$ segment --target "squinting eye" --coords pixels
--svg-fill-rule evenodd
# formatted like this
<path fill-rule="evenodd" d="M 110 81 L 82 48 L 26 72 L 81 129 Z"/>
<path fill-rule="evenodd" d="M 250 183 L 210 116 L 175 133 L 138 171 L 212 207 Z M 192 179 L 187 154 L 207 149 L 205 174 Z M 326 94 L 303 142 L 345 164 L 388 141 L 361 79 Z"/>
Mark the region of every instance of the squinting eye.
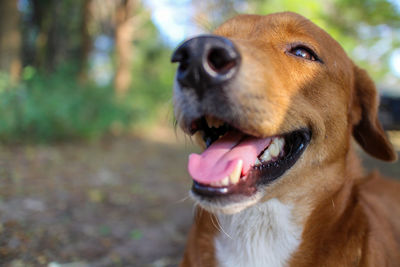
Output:
<path fill-rule="evenodd" d="M 306 48 L 302 47 L 294 47 L 296 48 L 292 48 L 289 52 L 290 53 L 298 57 L 299 57 L 303 58 L 307 60 L 316 61 L 317 59 L 317 58 L 314 53 L 310 50 Z"/>

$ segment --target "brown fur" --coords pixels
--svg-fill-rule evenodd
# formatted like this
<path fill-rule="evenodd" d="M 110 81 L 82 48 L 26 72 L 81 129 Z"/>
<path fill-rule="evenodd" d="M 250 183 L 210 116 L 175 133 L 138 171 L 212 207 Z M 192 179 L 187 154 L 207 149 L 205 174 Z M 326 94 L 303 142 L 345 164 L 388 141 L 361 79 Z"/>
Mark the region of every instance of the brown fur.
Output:
<path fill-rule="evenodd" d="M 266 16 L 240 15 L 221 25 L 214 33 L 228 38 L 234 42 L 242 57 L 241 69 L 230 88 L 229 94 L 223 102 L 216 103 L 216 95 L 204 100 L 210 112 L 215 112 L 212 105 L 228 105 L 230 112 L 213 114 L 250 134 L 261 137 L 285 133 L 307 126 L 312 132 L 312 140 L 306 151 L 295 165 L 274 183 L 265 187 L 264 201 L 274 198 L 294 206 L 295 222 L 303 227 L 301 244 L 290 259 L 289 266 L 400 266 L 400 184 L 384 179 L 376 173 L 365 176 L 352 146 L 352 135 L 366 152 L 381 160 L 394 161 L 397 156 L 377 119 L 378 99 L 375 85 L 365 71 L 354 65 L 337 42 L 325 32 L 300 15 L 286 12 Z M 213 241 L 216 234 L 215 217 L 206 211 L 200 209 L 190 233 L 182 266 L 216 266 L 213 245 Z M 306 42 L 313 47 L 323 60 L 323 64 L 309 64 L 286 53 L 288 42 Z M 181 96 L 175 96 L 176 113 L 181 126 L 186 108 Z"/>
<path fill-rule="evenodd" d="M 183 260 L 180 266 L 216 266 L 214 255 L 214 247 L 209 245 L 213 243 L 214 236 L 218 230 L 217 219 L 211 214 L 202 209 L 197 209 L 195 217 L 195 221 L 190 231 L 188 241 L 188 245 L 185 251 Z"/>

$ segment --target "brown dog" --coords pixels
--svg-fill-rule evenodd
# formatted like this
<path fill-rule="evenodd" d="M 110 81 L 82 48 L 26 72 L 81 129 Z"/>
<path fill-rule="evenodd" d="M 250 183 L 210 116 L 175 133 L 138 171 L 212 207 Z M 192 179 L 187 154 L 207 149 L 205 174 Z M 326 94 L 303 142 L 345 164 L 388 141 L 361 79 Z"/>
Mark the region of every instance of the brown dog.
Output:
<path fill-rule="evenodd" d="M 191 194 L 199 206 L 189 237 L 182 266 L 379 266 L 400 266 L 400 184 L 382 178 L 376 173 L 365 175 L 352 145 L 352 136 L 364 150 L 376 158 L 386 161 L 394 161 L 397 156 L 377 119 L 378 96 L 374 84 L 365 71 L 357 67 L 347 56 L 339 44 L 324 31 L 302 16 L 292 13 L 279 13 L 266 16 L 240 15 L 228 21 L 214 31 L 214 35 L 200 36 L 186 41 L 174 53 L 171 61 L 179 63 L 174 90 L 175 115 L 182 130 L 205 141 L 200 143 L 208 148 L 200 155 L 192 154 L 189 160 L 189 171 L 194 181 Z"/>

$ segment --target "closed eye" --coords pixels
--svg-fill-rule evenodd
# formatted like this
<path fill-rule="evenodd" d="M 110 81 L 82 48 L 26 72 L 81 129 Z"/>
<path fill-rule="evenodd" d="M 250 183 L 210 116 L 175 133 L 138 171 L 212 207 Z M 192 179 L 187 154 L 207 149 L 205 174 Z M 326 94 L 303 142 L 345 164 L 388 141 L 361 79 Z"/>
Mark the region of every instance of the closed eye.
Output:
<path fill-rule="evenodd" d="M 302 58 L 306 60 L 313 61 L 318 61 L 322 62 L 314 51 L 310 48 L 306 46 L 302 45 L 296 45 L 288 50 L 287 52 L 292 55 L 297 57 Z"/>

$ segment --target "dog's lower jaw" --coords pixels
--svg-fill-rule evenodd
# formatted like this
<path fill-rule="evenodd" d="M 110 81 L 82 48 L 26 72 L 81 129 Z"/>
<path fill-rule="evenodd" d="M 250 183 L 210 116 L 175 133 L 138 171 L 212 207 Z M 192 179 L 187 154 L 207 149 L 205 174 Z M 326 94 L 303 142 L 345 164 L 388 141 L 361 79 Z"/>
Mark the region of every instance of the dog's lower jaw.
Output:
<path fill-rule="evenodd" d="M 286 266 L 291 255 L 298 247 L 301 241 L 302 227 L 296 224 L 292 215 L 292 206 L 284 204 L 277 199 L 271 199 L 267 201 L 253 206 L 246 209 L 241 212 L 231 215 L 219 214 L 217 216 L 220 228 L 220 232 L 214 239 L 215 246 L 216 259 L 220 267 L 271 266 Z"/>
<path fill-rule="evenodd" d="M 223 214 L 230 215 L 241 212 L 247 208 L 252 206 L 259 202 L 263 197 L 264 193 L 258 192 L 253 195 L 242 200 L 243 201 L 225 203 L 216 200 L 212 201 L 206 200 L 190 191 L 189 195 L 197 204 L 206 210 L 214 214 Z"/>

